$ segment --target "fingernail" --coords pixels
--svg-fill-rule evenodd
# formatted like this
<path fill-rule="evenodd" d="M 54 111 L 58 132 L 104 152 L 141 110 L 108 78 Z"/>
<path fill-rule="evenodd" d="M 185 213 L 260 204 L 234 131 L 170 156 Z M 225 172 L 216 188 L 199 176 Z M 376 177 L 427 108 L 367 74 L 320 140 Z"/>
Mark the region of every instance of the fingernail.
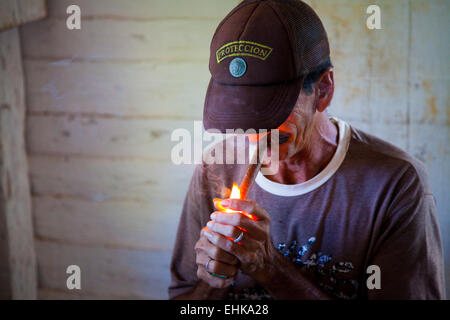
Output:
<path fill-rule="evenodd" d="M 211 228 L 212 224 L 212 222 L 210 221 L 206 224 L 208 228 Z"/>
<path fill-rule="evenodd" d="M 224 207 L 228 207 L 230 203 L 230 200 L 228 199 L 223 200 L 221 201 L 221 205 Z"/>
<path fill-rule="evenodd" d="M 210 215 L 210 217 L 212 220 L 215 219 L 216 215 L 217 214 L 213 213 Z"/>

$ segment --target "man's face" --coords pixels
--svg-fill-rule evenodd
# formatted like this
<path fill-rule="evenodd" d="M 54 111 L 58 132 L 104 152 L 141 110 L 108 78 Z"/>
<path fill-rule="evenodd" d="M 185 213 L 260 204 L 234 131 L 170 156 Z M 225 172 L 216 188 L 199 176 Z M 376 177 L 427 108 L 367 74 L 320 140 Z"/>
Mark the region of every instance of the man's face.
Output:
<path fill-rule="evenodd" d="M 315 111 L 315 105 L 316 101 L 314 92 L 308 95 L 302 90 L 291 113 L 286 121 L 278 127 L 280 137 L 279 156 L 280 160 L 285 160 L 302 151 L 307 150 L 310 146 L 309 144 L 312 131 Z M 283 143 L 283 137 L 288 137 L 287 141 Z"/>
<path fill-rule="evenodd" d="M 316 98 L 315 90 L 311 93 L 307 95 L 302 89 L 300 94 L 292 111 L 287 120 L 278 127 L 280 140 L 279 151 L 279 159 L 284 160 L 288 159 L 298 153 L 308 149 L 313 126 Z M 249 135 L 249 140 L 252 142 L 256 142 L 260 137 L 256 135 Z M 270 146 L 268 152 L 268 156 L 270 156 Z"/>

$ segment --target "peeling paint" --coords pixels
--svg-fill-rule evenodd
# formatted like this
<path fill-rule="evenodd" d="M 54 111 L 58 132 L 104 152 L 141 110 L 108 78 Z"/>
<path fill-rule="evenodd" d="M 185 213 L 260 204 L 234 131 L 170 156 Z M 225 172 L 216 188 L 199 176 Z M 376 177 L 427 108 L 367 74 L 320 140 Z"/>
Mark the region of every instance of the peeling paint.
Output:
<path fill-rule="evenodd" d="M 432 121 L 435 121 L 437 118 L 439 114 L 439 111 L 436 105 L 436 97 L 431 97 L 427 99 L 427 106 L 428 104 L 427 115 L 431 116 Z"/>
<path fill-rule="evenodd" d="M 434 95 L 431 89 L 431 84 L 430 80 L 423 80 L 422 83 L 422 87 L 424 88 L 425 92 L 428 97 L 426 98 L 427 108 L 425 111 L 424 116 L 424 121 L 427 119 L 431 120 L 432 122 L 436 121 L 437 118 L 439 114 L 439 110 L 437 107 L 436 100 L 438 99 Z"/>
<path fill-rule="evenodd" d="M 166 131 L 156 130 L 152 130 L 151 132 L 150 130 L 150 135 L 152 138 L 156 138 L 156 139 L 161 137 L 163 135 L 167 133 Z"/>

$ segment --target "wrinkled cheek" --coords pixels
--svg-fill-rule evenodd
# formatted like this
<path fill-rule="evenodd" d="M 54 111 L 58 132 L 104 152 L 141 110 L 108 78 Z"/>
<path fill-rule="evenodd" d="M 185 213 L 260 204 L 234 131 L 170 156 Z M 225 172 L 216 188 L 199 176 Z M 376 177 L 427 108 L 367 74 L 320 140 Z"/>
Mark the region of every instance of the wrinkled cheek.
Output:
<path fill-rule="evenodd" d="M 292 142 L 288 142 L 278 146 L 278 158 L 279 160 L 283 160 L 289 157 L 290 153 L 291 146 Z M 270 159 L 272 156 L 272 154 L 275 154 L 276 156 L 276 151 L 273 153 L 272 152 L 272 148 L 268 148 L 267 153 L 267 155 Z"/>
<path fill-rule="evenodd" d="M 285 153 L 285 157 L 287 158 L 291 157 L 297 153 L 298 151 L 298 149 L 297 144 L 291 144 L 289 148 L 288 147 Z"/>

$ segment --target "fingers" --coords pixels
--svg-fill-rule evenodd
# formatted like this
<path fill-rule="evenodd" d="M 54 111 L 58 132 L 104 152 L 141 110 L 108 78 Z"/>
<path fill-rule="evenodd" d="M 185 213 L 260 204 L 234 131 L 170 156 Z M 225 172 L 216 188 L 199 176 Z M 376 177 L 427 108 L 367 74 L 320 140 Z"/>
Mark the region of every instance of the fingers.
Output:
<path fill-rule="evenodd" d="M 217 232 L 229 237 L 236 238 L 240 234 L 240 230 L 244 230 L 248 233 L 245 234 L 257 240 L 263 240 L 267 237 L 265 229 L 267 221 L 254 221 L 239 213 L 225 213 L 216 211 L 211 214 L 212 223 L 208 227 L 208 229 L 213 229 L 213 231 Z M 220 226 L 220 224 L 232 226 L 235 230 L 231 232 L 231 229 Z"/>
<path fill-rule="evenodd" d="M 229 199 L 225 199 L 220 202 L 221 206 L 228 209 L 246 212 L 254 216 L 259 220 L 267 219 L 271 219 L 270 218 L 266 210 L 259 206 L 255 201 L 251 200 Z"/>
<path fill-rule="evenodd" d="M 239 261 L 235 256 L 214 245 L 207 239 L 206 235 L 202 235 L 195 245 L 195 250 L 198 256 L 202 251 L 208 256 L 213 259 L 227 264 L 234 265 L 238 265 Z"/>
<path fill-rule="evenodd" d="M 219 275 L 223 275 L 229 277 L 234 277 L 237 273 L 238 269 L 236 266 L 223 263 L 219 261 L 212 259 L 208 256 L 204 254 L 199 254 L 201 255 L 197 255 L 196 262 L 199 267 L 203 267 L 206 271 L 210 273 L 214 273 Z"/>
<path fill-rule="evenodd" d="M 251 200 L 229 199 L 219 199 L 215 198 L 214 201 L 214 205 L 218 211 L 223 212 L 228 212 L 237 211 L 246 216 L 250 219 L 255 221 L 260 220 L 270 220 L 270 217 L 266 210 L 258 205 L 255 201 Z"/>
<path fill-rule="evenodd" d="M 202 280 L 209 284 L 211 287 L 218 288 L 224 288 L 228 287 L 232 284 L 235 279 L 236 278 L 232 277 L 225 279 L 219 278 L 212 275 L 208 272 L 206 271 L 204 267 L 199 266 L 197 270 L 197 277 Z"/>
<path fill-rule="evenodd" d="M 237 251 L 239 250 L 239 245 L 221 235 L 220 234 L 210 230 L 211 231 L 205 232 L 205 234 L 206 238 L 214 245 L 223 250 L 235 256 L 236 256 Z"/>
<path fill-rule="evenodd" d="M 247 212 L 242 211 L 238 210 L 234 210 L 226 208 L 224 208 L 221 204 L 224 200 L 215 198 L 217 199 L 214 199 L 214 205 L 217 209 L 218 211 L 223 212 L 231 213 L 232 212 L 238 212 L 246 216 L 250 219 L 254 220 L 258 220 L 257 217 Z"/>
<path fill-rule="evenodd" d="M 220 288 L 224 288 L 230 286 L 234 280 L 238 270 L 237 264 L 238 262 L 237 258 L 217 247 L 215 247 L 204 235 L 200 237 L 195 246 L 196 254 L 197 274 L 198 278 L 208 283 L 211 287 Z M 216 276 L 214 276 L 210 273 L 214 273 L 217 275 L 225 276 L 227 278 L 223 278 Z M 223 263 L 223 260 L 231 262 L 234 264 Z M 222 261 L 215 260 L 215 256 L 222 260 Z M 205 270 L 207 266 L 208 270 Z"/>
<path fill-rule="evenodd" d="M 205 235 L 212 244 L 229 253 L 236 257 L 237 259 L 241 260 L 242 256 L 244 256 L 247 251 L 257 250 L 259 248 L 258 243 L 256 240 L 244 236 L 239 244 L 235 243 L 231 240 L 218 233 L 213 231 L 208 231 L 210 232 L 205 232 Z"/>
<path fill-rule="evenodd" d="M 226 237 L 228 237 L 232 239 L 236 239 L 241 234 L 242 230 L 232 225 L 228 224 L 223 224 L 213 220 L 212 220 L 207 223 L 208 230 L 216 232 L 221 234 Z"/>

